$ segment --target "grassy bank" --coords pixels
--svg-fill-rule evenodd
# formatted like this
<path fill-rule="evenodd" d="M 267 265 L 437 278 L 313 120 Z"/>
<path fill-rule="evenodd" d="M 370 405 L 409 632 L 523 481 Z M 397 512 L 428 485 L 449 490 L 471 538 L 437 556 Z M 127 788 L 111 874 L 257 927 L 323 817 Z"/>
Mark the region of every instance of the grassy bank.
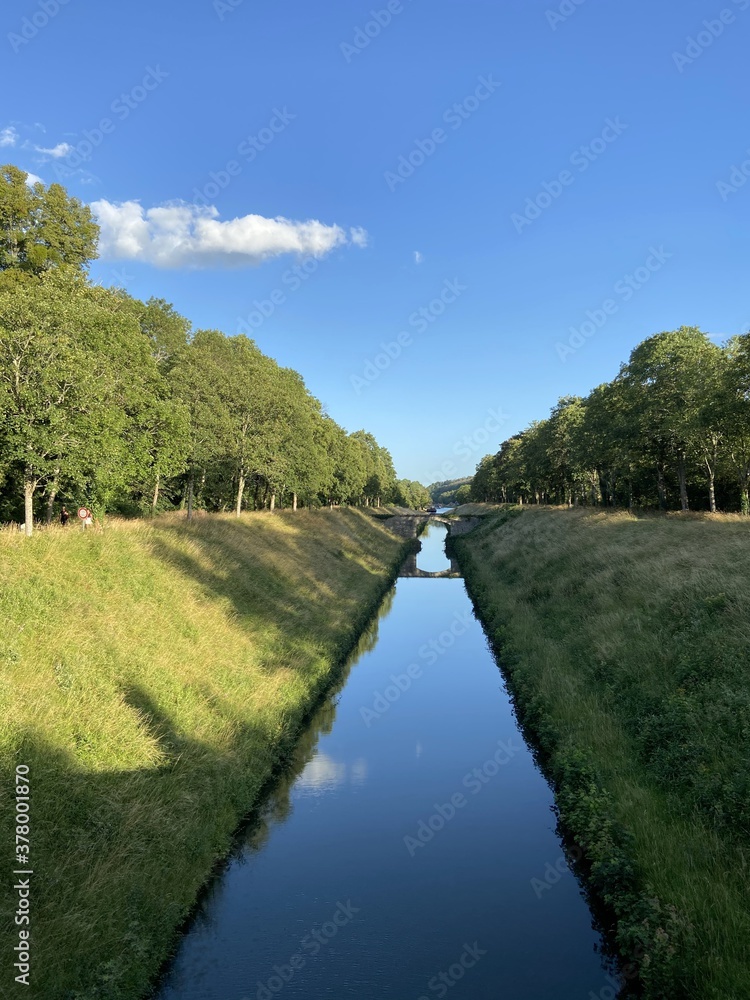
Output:
<path fill-rule="evenodd" d="M 647 997 L 741 1000 L 750 996 L 750 903 L 747 892 L 750 855 L 750 524 L 739 517 L 636 517 L 623 513 L 589 513 L 579 510 L 513 509 L 491 513 L 471 535 L 453 541 L 472 595 L 516 696 L 521 718 L 539 746 L 541 759 L 555 785 L 563 822 L 586 851 L 595 895 L 604 901 L 623 957 L 638 971 Z"/>
<path fill-rule="evenodd" d="M 4 994 L 58 1000 L 129 1000 L 142 996 L 216 859 L 228 850 L 232 832 L 292 743 L 301 723 L 376 608 L 408 546 L 363 512 L 326 511 L 201 517 L 190 524 L 176 517 L 113 525 L 102 534 L 62 528 L 27 539 L 7 533 L 0 535 L 0 777 L 3 801 L 8 805 L 16 763 L 28 764 L 31 791 L 32 939 L 32 988 L 13 983 L 6 963 Z M 2 808 L 2 841 L 11 864 L 12 812 Z M 14 899 L 3 896 L 4 919 Z"/>

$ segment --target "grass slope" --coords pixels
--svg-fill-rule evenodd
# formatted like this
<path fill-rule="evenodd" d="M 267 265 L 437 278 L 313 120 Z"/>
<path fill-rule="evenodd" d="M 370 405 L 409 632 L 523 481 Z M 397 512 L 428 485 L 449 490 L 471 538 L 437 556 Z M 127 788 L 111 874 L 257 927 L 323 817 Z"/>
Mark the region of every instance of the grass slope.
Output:
<path fill-rule="evenodd" d="M 232 832 L 294 740 L 302 721 L 375 610 L 404 554 L 405 544 L 364 512 L 324 511 L 196 518 L 192 525 L 169 515 L 150 523 L 115 523 L 102 534 L 59 528 L 28 539 L 0 534 L 0 785 L 7 806 L 17 762 L 30 767 L 32 890 L 32 989 L 18 985 L 8 994 L 56 1000 L 123 1000 L 142 996 L 216 859 L 228 850 Z M 2 808 L 2 835 L 7 862 L 12 863 L 12 809 Z M 14 900 L 5 895 L 2 907 L 6 918 Z"/>
<path fill-rule="evenodd" d="M 750 851 L 750 523 L 738 517 L 636 517 L 626 514 L 531 508 L 492 512 L 472 534 L 453 542 L 472 595 L 515 693 L 521 718 L 540 747 L 542 760 L 556 786 L 563 821 L 586 851 L 593 889 L 607 905 L 623 956 L 637 968 L 647 997 L 746 1000 L 750 995 L 750 902 L 747 891 Z"/>

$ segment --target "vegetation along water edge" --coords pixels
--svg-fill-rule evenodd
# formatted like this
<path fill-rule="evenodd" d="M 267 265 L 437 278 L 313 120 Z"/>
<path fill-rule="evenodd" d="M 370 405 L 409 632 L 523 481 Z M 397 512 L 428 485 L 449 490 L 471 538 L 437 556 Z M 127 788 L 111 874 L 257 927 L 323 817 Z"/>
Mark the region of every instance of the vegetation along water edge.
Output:
<path fill-rule="evenodd" d="M 750 995 L 748 873 L 750 722 L 750 677 L 747 670 L 747 622 L 750 617 L 750 537 L 743 517 L 728 515 L 639 516 L 625 512 L 512 506 L 491 509 L 475 532 L 450 541 L 513 695 L 521 720 L 538 747 L 541 762 L 554 785 L 561 819 L 585 854 L 591 889 L 610 915 L 612 933 L 627 969 L 637 974 L 646 997 L 739 1000 Z"/>
<path fill-rule="evenodd" d="M 51 529 L 29 539 L 17 533 L 0 533 L 0 653 L 4 667 L 0 761 L 3 788 L 10 788 L 17 763 L 29 768 L 34 913 L 35 995 L 46 1000 L 132 1000 L 143 996 L 173 943 L 176 932 L 217 861 L 230 849 L 232 834 L 280 762 L 291 752 L 304 719 L 333 681 L 415 541 L 396 537 L 375 517 L 360 509 L 196 516 L 191 523 L 174 513 L 146 522 L 110 521 L 103 532 Z M 6 886 L 2 909 L 10 925 L 16 903 Z M 12 813 L 3 809 L 3 834 L 11 838 Z"/>

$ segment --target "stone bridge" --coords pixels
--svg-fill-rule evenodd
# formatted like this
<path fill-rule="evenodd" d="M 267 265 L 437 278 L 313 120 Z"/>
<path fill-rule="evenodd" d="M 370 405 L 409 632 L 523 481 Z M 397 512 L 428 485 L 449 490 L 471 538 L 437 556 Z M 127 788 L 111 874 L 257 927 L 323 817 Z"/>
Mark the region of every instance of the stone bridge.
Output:
<path fill-rule="evenodd" d="M 451 566 L 449 570 L 434 572 L 422 570 L 417 567 L 417 557 L 418 553 L 414 552 L 407 557 L 398 574 L 400 578 L 460 578 L 462 574 L 456 561 L 452 557 L 450 561 Z"/>
<path fill-rule="evenodd" d="M 400 537 L 418 539 L 421 526 L 427 522 L 434 522 L 446 524 L 450 536 L 462 535 L 472 530 L 481 522 L 480 518 L 466 518 L 456 519 L 416 512 L 399 513 L 384 521 L 384 525 Z M 399 573 L 399 577 L 422 578 L 460 578 L 462 574 L 455 559 L 450 559 L 450 569 L 436 572 L 428 572 L 417 567 L 418 550 L 407 557 Z"/>

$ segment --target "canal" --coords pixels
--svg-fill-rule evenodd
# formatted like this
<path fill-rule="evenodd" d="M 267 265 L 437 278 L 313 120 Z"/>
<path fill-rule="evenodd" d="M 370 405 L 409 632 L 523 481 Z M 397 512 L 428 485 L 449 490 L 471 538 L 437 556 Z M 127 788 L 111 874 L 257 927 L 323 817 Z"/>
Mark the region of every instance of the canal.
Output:
<path fill-rule="evenodd" d="M 461 579 L 399 578 L 350 661 L 338 687 L 319 708 L 302 737 L 295 758 L 242 835 L 228 864 L 208 889 L 155 995 L 160 1000 L 263 1000 L 278 996 L 309 1000 L 345 998 L 411 1000 L 446 997 L 459 1000 L 583 1000 L 615 997 L 616 985 L 601 955 L 600 940 L 576 879 L 568 869 L 556 830 L 552 795 L 520 733 L 508 695 Z M 437 573 L 450 567 L 444 551 L 445 526 L 431 523 L 416 564 L 423 570 Z"/>

